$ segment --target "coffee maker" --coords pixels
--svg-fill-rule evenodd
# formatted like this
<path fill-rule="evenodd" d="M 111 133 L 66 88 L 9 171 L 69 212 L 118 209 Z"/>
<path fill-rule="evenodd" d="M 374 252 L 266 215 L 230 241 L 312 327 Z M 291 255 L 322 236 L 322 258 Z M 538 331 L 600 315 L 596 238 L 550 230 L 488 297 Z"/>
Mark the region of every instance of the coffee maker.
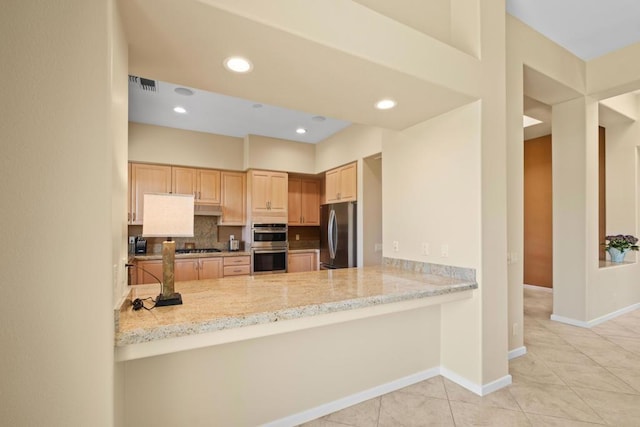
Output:
<path fill-rule="evenodd" d="M 230 235 L 229 246 L 229 251 L 239 251 L 239 241 L 235 239 L 235 237 L 234 235 Z"/>
<path fill-rule="evenodd" d="M 147 243 L 145 239 L 144 239 L 140 236 L 139 236 L 135 238 L 134 246 L 135 254 L 145 254 L 147 250 Z"/>

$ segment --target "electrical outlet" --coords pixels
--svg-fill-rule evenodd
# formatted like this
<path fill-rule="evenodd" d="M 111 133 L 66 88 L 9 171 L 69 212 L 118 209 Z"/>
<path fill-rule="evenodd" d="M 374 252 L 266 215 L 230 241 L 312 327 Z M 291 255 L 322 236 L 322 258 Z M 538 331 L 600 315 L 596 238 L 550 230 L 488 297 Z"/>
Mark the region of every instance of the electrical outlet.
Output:
<path fill-rule="evenodd" d="M 300 235 L 298 234 L 295 235 L 295 239 L 296 241 L 300 240 Z"/>
<path fill-rule="evenodd" d="M 447 244 L 443 244 L 441 247 L 441 256 L 444 257 L 448 257 L 449 255 L 449 247 Z"/>
<path fill-rule="evenodd" d="M 425 255 L 429 255 L 430 251 L 429 243 L 422 242 L 422 254 Z"/>
<path fill-rule="evenodd" d="M 399 251 L 399 242 L 397 241 L 393 241 L 393 251 Z"/>
<path fill-rule="evenodd" d="M 135 242 L 135 236 L 129 236 L 128 239 L 128 243 L 130 244 L 134 244 Z"/>

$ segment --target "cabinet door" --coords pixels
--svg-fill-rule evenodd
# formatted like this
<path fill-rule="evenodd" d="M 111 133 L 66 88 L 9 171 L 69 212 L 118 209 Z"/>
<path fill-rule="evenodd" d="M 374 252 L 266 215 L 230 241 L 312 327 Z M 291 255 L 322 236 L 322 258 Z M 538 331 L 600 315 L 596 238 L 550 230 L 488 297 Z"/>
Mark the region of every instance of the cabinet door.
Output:
<path fill-rule="evenodd" d="M 315 254 L 311 253 L 297 253 L 293 254 L 289 254 L 288 259 L 288 273 L 300 272 L 304 272 L 316 270 L 315 265 Z"/>
<path fill-rule="evenodd" d="M 326 172 L 325 177 L 325 185 L 326 203 L 332 203 L 338 201 L 339 185 L 340 169 L 335 169 Z"/>
<path fill-rule="evenodd" d="M 340 201 L 355 201 L 357 198 L 357 168 L 355 163 L 345 166 L 340 169 L 340 195 L 339 197 Z"/>
<path fill-rule="evenodd" d="M 176 282 L 179 281 L 198 280 L 198 268 L 199 266 L 198 259 L 176 259 L 174 266 L 174 279 Z"/>
<path fill-rule="evenodd" d="M 198 186 L 197 191 L 196 204 L 207 205 L 218 205 L 221 203 L 220 192 L 220 171 L 214 170 L 200 169 L 198 172 Z"/>
<path fill-rule="evenodd" d="M 301 207 L 302 225 L 320 225 L 319 206 L 320 208 L 320 181 L 316 180 L 303 179 L 301 182 L 301 194 L 300 201 Z"/>
<path fill-rule="evenodd" d="M 251 208 L 253 212 L 263 213 L 268 212 L 269 202 L 270 175 L 268 172 L 252 171 L 251 174 Z"/>
<path fill-rule="evenodd" d="M 172 192 L 175 194 L 180 194 L 193 195 L 197 198 L 197 178 L 196 169 L 177 167 L 172 167 Z"/>
<path fill-rule="evenodd" d="M 216 258 L 204 258 L 200 259 L 200 267 L 199 278 L 200 280 L 209 279 L 213 279 L 222 277 L 223 267 L 223 260 L 220 256 Z"/>
<path fill-rule="evenodd" d="M 288 225 L 300 225 L 302 222 L 302 204 L 301 200 L 302 196 L 302 180 L 299 178 L 288 178 Z"/>
<path fill-rule="evenodd" d="M 162 282 L 163 278 L 162 261 L 160 260 L 152 260 L 148 261 L 136 261 L 136 284 L 151 284 L 158 283 L 158 280 Z M 157 280 L 152 275 L 156 276 Z"/>
<path fill-rule="evenodd" d="M 132 197 L 132 168 L 131 163 L 128 163 L 128 176 L 127 189 L 128 193 L 127 202 L 127 220 L 128 224 L 132 224 L 132 203 L 131 205 Z"/>
<path fill-rule="evenodd" d="M 237 172 L 221 172 L 221 193 L 222 215 L 219 224 L 224 225 L 245 225 L 246 199 L 246 174 Z"/>
<path fill-rule="evenodd" d="M 171 193 L 171 167 L 168 166 L 140 164 L 132 163 L 132 197 L 131 201 L 132 213 L 132 219 L 131 224 L 142 224 L 144 214 L 143 209 L 144 193 Z"/>
<path fill-rule="evenodd" d="M 269 212 L 274 213 L 287 213 L 288 197 L 288 177 L 287 173 L 271 173 L 269 181 Z"/>

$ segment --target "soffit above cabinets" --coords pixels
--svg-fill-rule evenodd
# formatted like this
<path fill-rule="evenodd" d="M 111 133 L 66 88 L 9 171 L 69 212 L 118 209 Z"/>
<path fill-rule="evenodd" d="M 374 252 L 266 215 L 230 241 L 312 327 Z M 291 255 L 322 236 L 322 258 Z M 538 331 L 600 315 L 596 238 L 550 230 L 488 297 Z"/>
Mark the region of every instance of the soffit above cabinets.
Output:
<path fill-rule="evenodd" d="M 350 9 L 358 19 L 328 21 L 335 27 L 335 31 L 316 31 L 313 35 L 326 35 L 326 39 L 310 36 L 315 29 L 304 26 L 300 31 L 269 21 L 265 17 L 232 13 L 217 4 L 243 9 L 242 2 L 235 6 L 228 2 L 197 0 L 127 0 L 119 3 L 129 49 L 129 74 L 349 122 L 400 130 L 478 99 L 479 60 L 354 2 L 338 2 L 336 5 Z M 295 15 L 319 26 L 328 25 L 323 16 L 331 16 L 332 8 L 312 1 L 304 7 L 292 5 L 292 10 L 287 10 L 287 18 Z M 224 69 L 223 59 L 238 54 L 252 60 L 253 70 L 243 75 L 233 74 Z M 390 97 L 397 101 L 397 108 L 379 112 L 373 105 L 381 98 Z M 347 32 L 350 27 L 357 26 L 359 31 L 349 31 L 348 49 L 342 49 L 335 32 Z M 379 27 L 366 24 L 374 22 L 385 27 L 383 32 Z M 284 7 L 282 2 L 275 2 L 272 7 Z M 401 39 L 412 43 L 398 44 Z M 255 3 L 256 7 L 262 7 L 262 3 Z"/>

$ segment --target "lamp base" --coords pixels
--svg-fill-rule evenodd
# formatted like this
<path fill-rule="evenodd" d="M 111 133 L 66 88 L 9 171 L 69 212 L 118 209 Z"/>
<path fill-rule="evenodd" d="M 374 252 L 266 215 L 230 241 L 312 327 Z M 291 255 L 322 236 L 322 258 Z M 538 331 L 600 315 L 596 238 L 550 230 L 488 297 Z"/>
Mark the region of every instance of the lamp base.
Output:
<path fill-rule="evenodd" d="M 155 306 L 157 307 L 177 305 L 182 305 L 182 301 L 181 294 L 176 292 L 166 296 L 159 294 L 156 300 Z"/>

